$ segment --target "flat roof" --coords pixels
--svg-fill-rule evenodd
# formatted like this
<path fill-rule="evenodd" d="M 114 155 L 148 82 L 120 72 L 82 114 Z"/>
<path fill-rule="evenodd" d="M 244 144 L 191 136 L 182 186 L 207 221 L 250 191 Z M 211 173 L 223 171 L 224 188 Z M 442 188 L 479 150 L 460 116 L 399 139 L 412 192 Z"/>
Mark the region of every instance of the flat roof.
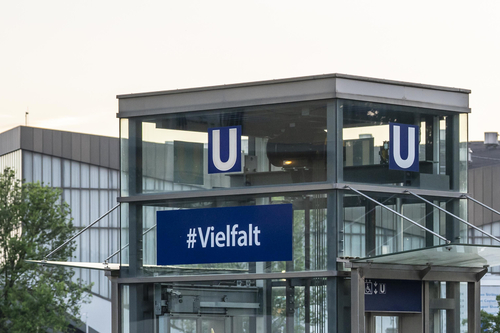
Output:
<path fill-rule="evenodd" d="M 120 157 L 119 148 L 119 138 L 96 135 L 64 131 L 24 126 L 18 126 L 0 134 L 0 156 L 19 150 L 23 150 L 62 158 L 118 170 Z"/>
<path fill-rule="evenodd" d="M 465 113 L 470 112 L 469 105 L 469 95 L 471 91 L 467 89 L 446 87 L 341 74 L 327 74 L 292 78 L 183 89 L 118 95 L 119 107 L 118 118 L 158 115 L 164 114 L 211 110 L 279 104 L 322 100 L 341 99 L 406 106 Z"/>
<path fill-rule="evenodd" d="M 419 88 L 470 94 L 471 90 L 467 89 L 441 86 L 408 82 L 403 81 L 375 78 L 337 73 L 330 74 L 326 74 L 279 79 L 265 80 L 231 84 L 217 85 L 212 86 L 188 88 L 178 89 L 159 91 L 138 93 L 120 94 L 116 96 L 117 99 L 121 99 L 142 97 L 175 94 L 179 94 L 191 92 L 215 90 L 257 86 L 281 83 L 315 80 L 333 78 L 340 78 L 377 83 Z"/>

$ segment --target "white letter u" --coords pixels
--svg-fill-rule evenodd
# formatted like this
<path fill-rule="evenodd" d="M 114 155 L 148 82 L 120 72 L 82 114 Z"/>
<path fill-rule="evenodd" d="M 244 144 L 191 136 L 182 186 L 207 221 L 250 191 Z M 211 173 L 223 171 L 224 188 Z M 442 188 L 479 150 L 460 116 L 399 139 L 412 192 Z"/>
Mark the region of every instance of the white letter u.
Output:
<path fill-rule="evenodd" d="M 229 131 L 229 156 L 226 162 L 221 162 L 220 151 L 220 130 L 214 130 L 212 134 L 213 136 L 212 149 L 212 153 L 213 163 L 216 168 L 221 171 L 226 171 L 231 169 L 235 165 L 237 158 L 237 129 L 232 127 Z"/>
<path fill-rule="evenodd" d="M 393 146 L 394 150 L 393 154 L 394 160 L 398 166 L 404 169 L 411 167 L 414 161 L 415 157 L 415 127 L 408 127 L 408 155 L 406 159 L 402 159 L 401 154 L 400 144 L 401 140 L 400 135 L 400 126 L 394 125 L 393 128 L 394 133 L 393 134 L 394 142 Z"/>

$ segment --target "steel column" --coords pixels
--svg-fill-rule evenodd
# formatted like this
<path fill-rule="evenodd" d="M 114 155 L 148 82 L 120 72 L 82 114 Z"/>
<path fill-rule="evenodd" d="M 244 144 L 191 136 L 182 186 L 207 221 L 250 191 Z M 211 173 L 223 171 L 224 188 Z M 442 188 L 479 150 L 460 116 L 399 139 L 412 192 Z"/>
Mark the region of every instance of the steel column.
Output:
<path fill-rule="evenodd" d="M 468 316 L 467 315 L 468 321 L 467 320 L 468 327 L 468 333 L 477 333 L 481 332 L 481 326 L 480 303 L 480 282 L 479 281 L 475 282 L 468 282 L 467 302 Z"/>
<path fill-rule="evenodd" d="M 365 294 L 364 296 L 365 280 L 363 274 L 363 270 L 360 268 L 352 268 L 351 273 L 351 332 L 365 333 Z"/>

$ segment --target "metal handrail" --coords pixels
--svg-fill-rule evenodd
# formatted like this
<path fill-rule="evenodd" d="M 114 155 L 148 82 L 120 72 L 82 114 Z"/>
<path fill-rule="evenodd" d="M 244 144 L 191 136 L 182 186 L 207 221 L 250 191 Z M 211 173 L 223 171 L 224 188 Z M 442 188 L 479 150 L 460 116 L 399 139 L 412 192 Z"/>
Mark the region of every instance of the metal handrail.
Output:
<path fill-rule="evenodd" d="M 345 188 L 350 190 L 358 194 L 379 205 L 389 211 L 404 219 L 422 229 L 426 231 L 443 240 L 447 243 L 451 243 L 449 240 L 444 237 L 425 227 L 412 220 L 398 212 L 384 205 L 376 200 L 361 192 L 351 187 L 346 185 Z"/>

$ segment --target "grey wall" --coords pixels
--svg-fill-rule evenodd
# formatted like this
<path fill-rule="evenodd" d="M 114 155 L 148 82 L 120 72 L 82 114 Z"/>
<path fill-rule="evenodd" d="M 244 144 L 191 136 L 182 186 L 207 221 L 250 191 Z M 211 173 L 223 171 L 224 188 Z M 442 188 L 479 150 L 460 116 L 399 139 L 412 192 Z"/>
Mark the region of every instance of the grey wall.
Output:
<path fill-rule="evenodd" d="M 500 183 L 500 164 L 498 164 L 480 168 L 470 169 L 468 174 L 469 182 L 469 187 L 468 191 L 471 196 L 481 202 L 493 208 L 498 211 L 500 211 L 500 187 L 498 186 Z M 495 214 L 488 210 L 483 208 L 476 204 L 469 201 L 469 221 L 474 224 L 480 226 L 491 223 L 496 221 L 500 221 L 500 215 Z"/>
<path fill-rule="evenodd" d="M 0 156 L 20 149 L 90 164 L 119 170 L 119 139 L 117 138 L 61 131 L 29 127 L 24 126 L 20 126 L 0 134 Z"/>

